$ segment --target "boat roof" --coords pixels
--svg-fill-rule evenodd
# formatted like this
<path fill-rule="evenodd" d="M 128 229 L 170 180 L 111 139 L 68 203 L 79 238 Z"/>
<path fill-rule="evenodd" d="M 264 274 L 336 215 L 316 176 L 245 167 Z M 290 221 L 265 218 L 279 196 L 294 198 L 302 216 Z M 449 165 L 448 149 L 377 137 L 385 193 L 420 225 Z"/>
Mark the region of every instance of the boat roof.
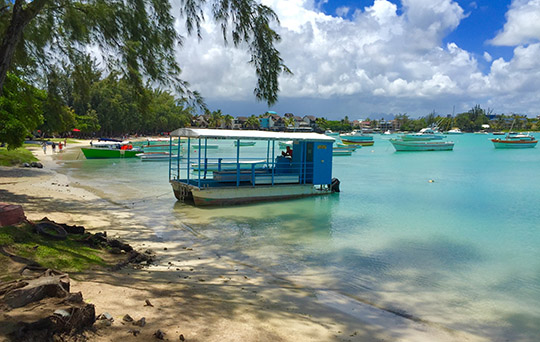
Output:
<path fill-rule="evenodd" d="M 262 140 L 277 140 L 310 141 L 316 141 L 333 142 L 335 139 L 326 135 L 317 133 L 281 132 L 260 131 L 254 130 L 235 130 L 213 129 L 185 128 L 180 128 L 170 133 L 171 136 L 181 137 L 196 138 L 223 139 L 239 139 Z"/>

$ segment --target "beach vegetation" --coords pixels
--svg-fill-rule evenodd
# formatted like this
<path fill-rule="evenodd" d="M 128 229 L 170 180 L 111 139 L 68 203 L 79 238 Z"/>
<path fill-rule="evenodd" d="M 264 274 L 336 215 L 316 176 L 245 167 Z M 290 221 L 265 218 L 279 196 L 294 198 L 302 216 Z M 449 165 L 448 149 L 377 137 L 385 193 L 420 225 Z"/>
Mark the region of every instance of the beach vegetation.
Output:
<path fill-rule="evenodd" d="M 31 136 L 31 133 L 44 121 L 43 112 L 43 106 L 46 96 L 46 92 L 36 88 L 15 75 L 9 72 L 5 80 L 3 96 L 0 96 L 0 142 L 7 144 L 8 149 L 14 149 L 21 146 L 27 136 Z"/>
<path fill-rule="evenodd" d="M 69 234 L 65 240 L 53 240 L 40 235 L 36 234 L 33 227 L 29 224 L 22 224 L 15 226 L 10 226 L 0 227 L 0 246 L 8 250 L 10 254 L 37 262 L 44 267 L 55 269 L 66 272 L 78 272 L 95 267 L 102 267 L 108 265 L 106 251 L 89 247 L 81 240 L 86 236 L 82 235 Z M 0 273 L 3 279 L 8 276 L 9 256 L 0 253 Z"/>
<path fill-rule="evenodd" d="M 34 162 L 38 160 L 30 151 L 22 147 L 14 149 L 9 149 L 4 147 L 0 147 L 0 166 L 12 166 L 19 165 L 25 163 L 29 163 Z"/>
<path fill-rule="evenodd" d="M 4 95 L 0 107 L 3 113 L 2 130 L 0 140 L 14 147 L 20 146 L 26 135 L 41 123 L 40 129 L 45 136 L 64 134 L 75 128 L 86 134 L 126 134 L 141 131 L 141 127 L 151 127 L 150 131 L 166 131 L 187 125 L 191 122 L 185 114 L 194 106 L 206 107 L 200 94 L 190 89 L 189 84 L 180 78 L 180 66 L 176 59 L 176 49 L 184 42 L 176 28 L 170 0 L 144 0 L 132 2 L 103 1 L 7 0 L 0 3 L 0 96 Z M 277 101 L 279 88 L 278 78 L 281 73 L 290 73 L 275 46 L 281 37 L 271 28 L 280 22 L 272 9 L 254 0 L 184 0 L 178 3 L 188 34 L 195 34 L 202 39 L 201 26 L 207 16 L 221 25 L 224 41 L 248 49 L 251 64 L 257 76 L 254 92 L 256 99 L 272 105 Z M 17 112 L 9 104 L 13 96 L 13 77 L 8 72 L 16 74 L 18 78 L 41 89 L 41 95 L 22 105 L 35 108 L 35 113 Z M 23 120 L 30 120 L 31 124 L 23 124 Z M 103 71 L 109 76 L 102 79 Z M 117 89 L 111 89 L 113 82 Z M 91 49 L 93 57 L 87 52 Z"/>

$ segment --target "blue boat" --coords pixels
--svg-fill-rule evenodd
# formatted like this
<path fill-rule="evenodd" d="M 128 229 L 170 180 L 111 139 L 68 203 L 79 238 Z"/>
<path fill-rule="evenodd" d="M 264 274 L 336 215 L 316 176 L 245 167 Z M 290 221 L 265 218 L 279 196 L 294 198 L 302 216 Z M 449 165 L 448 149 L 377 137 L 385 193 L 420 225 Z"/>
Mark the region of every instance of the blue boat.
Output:
<path fill-rule="evenodd" d="M 339 191 L 339 181 L 332 178 L 332 146 L 334 139 L 325 135 L 312 133 L 251 131 L 182 128 L 171 132 L 171 137 L 186 137 L 188 148 L 182 159 L 173 157 L 169 158 L 169 180 L 176 198 L 180 201 L 191 203 L 197 206 L 220 205 L 229 205 L 267 201 L 273 201 L 328 194 Z M 212 158 L 208 149 L 208 141 L 213 139 L 237 141 L 235 151 L 228 159 L 221 156 Z M 267 145 L 265 156 L 242 158 L 240 148 L 242 140 L 253 141 L 265 141 Z M 286 152 L 280 150 L 278 146 L 279 141 L 293 141 L 292 148 Z M 170 152 L 172 156 L 175 152 L 171 143 Z M 192 151 L 193 146 L 197 147 L 197 152 Z"/>

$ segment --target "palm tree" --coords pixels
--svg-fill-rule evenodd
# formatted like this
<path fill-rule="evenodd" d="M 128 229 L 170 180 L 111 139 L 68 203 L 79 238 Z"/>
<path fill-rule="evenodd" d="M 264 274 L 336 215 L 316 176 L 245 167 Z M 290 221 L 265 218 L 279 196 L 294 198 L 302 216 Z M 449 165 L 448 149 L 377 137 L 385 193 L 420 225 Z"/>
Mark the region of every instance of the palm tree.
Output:
<path fill-rule="evenodd" d="M 257 117 L 254 116 L 256 115 L 251 115 L 247 120 L 245 123 L 245 126 L 252 129 L 259 128 L 260 124 L 260 123 Z"/>
<path fill-rule="evenodd" d="M 209 127 L 214 128 L 219 128 L 221 125 L 223 118 L 223 116 L 221 110 L 218 110 L 211 112 L 209 120 Z"/>
<path fill-rule="evenodd" d="M 231 129 L 234 121 L 234 117 L 228 114 L 223 117 L 223 121 L 225 125 L 226 129 L 227 128 Z"/>

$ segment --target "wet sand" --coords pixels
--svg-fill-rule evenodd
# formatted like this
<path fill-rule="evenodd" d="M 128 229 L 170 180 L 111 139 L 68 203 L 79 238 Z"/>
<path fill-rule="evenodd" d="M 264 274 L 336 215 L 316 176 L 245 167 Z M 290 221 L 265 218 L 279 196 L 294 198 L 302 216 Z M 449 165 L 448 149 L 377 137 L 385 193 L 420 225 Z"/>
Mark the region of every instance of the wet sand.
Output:
<path fill-rule="evenodd" d="M 77 187 L 67 176 L 55 171 L 59 162 L 54 160 L 49 148 L 46 155 L 37 147 L 32 151 L 44 165 L 44 169 L 0 167 L 0 201 L 22 205 L 29 220 L 38 220 L 45 216 L 57 222 L 82 225 L 92 232 L 107 231 L 108 236 L 121 238 L 138 250 L 152 249 L 158 256 L 156 264 L 142 269 L 126 268 L 117 272 L 99 271 L 72 274 L 72 292 L 82 291 L 85 300 L 95 305 L 97 314 L 108 312 L 116 319 L 112 326 L 99 329 L 90 338 L 94 341 L 139 341 L 154 340 L 153 334 L 158 328 L 165 333 L 165 339 L 178 342 L 181 333 L 187 341 L 437 341 L 484 341 L 479 337 L 446 329 L 440 326 L 399 316 L 326 290 L 306 288 L 263 272 L 252 265 L 246 265 L 203 248 L 194 236 L 187 232 L 182 240 L 164 241 L 157 237 L 152 229 L 141 224 L 133 210 L 110 202 L 85 189 Z M 136 320 L 145 317 L 147 324 L 142 328 L 122 323 L 122 317 L 127 313 Z M 136 337 L 128 331 L 136 327 L 141 333 Z M 69 144 L 68 148 L 78 148 L 83 145 Z M 153 306 L 144 305 L 147 299 Z"/>

